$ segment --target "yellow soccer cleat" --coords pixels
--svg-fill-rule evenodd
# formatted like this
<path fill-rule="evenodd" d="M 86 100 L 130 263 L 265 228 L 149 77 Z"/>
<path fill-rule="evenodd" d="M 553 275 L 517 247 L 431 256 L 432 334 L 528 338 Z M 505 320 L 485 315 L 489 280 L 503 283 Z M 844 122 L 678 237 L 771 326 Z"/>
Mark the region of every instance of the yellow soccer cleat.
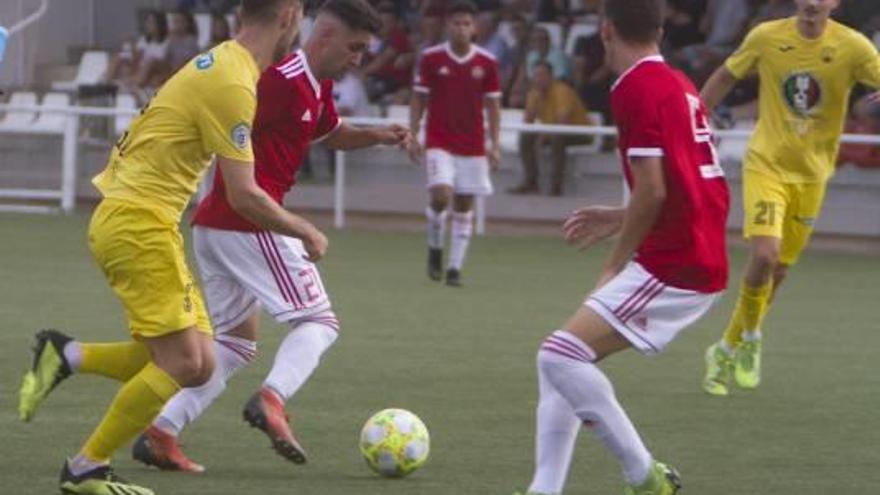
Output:
<path fill-rule="evenodd" d="M 737 348 L 734 358 L 735 363 L 734 372 L 735 383 L 741 388 L 746 389 L 754 389 L 758 387 L 761 381 L 761 350 L 762 346 L 760 340 L 752 340 L 750 341 L 743 341 Z"/>
<path fill-rule="evenodd" d="M 625 495 L 675 495 L 680 489 L 682 485 L 678 472 L 673 468 L 661 463 L 654 461 L 647 479 L 643 484 L 637 487 L 629 486 L 625 489 Z"/>
<path fill-rule="evenodd" d="M 109 465 L 101 466 L 78 476 L 72 475 L 67 462 L 65 462 L 60 479 L 60 490 L 62 495 L 155 495 L 154 491 L 147 488 L 132 484 L 117 476 Z"/>
<path fill-rule="evenodd" d="M 703 389 L 711 395 L 718 396 L 724 396 L 728 395 L 728 385 L 731 379 L 734 365 L 733 356 L 728 355 L 720 346 L 717 342 L 706 349 L 705 356 L 706 370 L 702 385 Z"/>
<path fill-rule="evenodd" d="M 64 356 L 63 349 L 72 339 L 61 332 L 52 329 L 39 331 L 36 335 L 36 344 L 33 349 L 34 353 L 32 368 L 25 373 L 19 392 L 19 416 L 22 421 L 27 422 L 33 418 L 39 406 L 49 393 L 59 384 L 71 375 L 72 371 Z"/>

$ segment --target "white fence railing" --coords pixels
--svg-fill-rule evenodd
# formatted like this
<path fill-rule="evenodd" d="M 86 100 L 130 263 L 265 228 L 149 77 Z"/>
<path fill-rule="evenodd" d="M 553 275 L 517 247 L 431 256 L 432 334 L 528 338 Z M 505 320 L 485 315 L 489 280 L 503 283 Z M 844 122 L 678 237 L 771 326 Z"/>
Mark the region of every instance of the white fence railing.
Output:
<path fill-rule="evenodd" d="M 79 125 L 80 118 L 85 116 L 100 117 L 134 116 L 140 111 L 97 107 L 75 107 L 17 106 L 0 104 L 0 112 L 25 112 L 61 114 L 67 116 L 64 127 L 55 130 L 37 129 L 30 130 L 26 127 L 7 129 L 0 128 L 0 133 L 33 134 L 53 134 L 63 137 L 63 148 L 61 168 L 61 186 L 59 190 L 30 189 L 0 189 L 0 198 L 24 200 L 59 199 L 61 211 L 68 212 L 73 209 L 75 202 Z M 512 122 L 502 122 L 500 130 L 527 133 L 602 136 L 613 136 L 617 134 L 616 128 L 608 126 L 577 126 L 516 123 Z M 346 179 L 346 167 L 345 152 L 336 150 L 334 196 L 334 224 L 338 229 L 345 226 Z M 404 119 L 361 117 L 346 118 L 347 123 L 364 126 L 374 126 L 392 124 L 409 125 Z M 841 143 L 880 145 L 880 136 L 870 135 L 844 134 Z M 747 139 L 752 135 L 750 130 L 736 129 L 732 130 L 719 130 L 714 133 L 719 139 Z M 0 210 L 33 211 L 54 211 L 54 209 L 36 206 L 0 205 Z M 484 226 L 484 215 L 482 205 L 478 204 L 478 231 L 482 233 Z"/>

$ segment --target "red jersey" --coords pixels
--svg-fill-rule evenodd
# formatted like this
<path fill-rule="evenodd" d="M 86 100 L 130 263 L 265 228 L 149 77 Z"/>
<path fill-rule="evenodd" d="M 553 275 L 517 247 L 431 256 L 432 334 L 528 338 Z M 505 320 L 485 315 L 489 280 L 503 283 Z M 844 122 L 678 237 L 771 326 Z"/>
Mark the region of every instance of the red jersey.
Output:
<path fill-rule="evenodd" d="M 471 51 L 464 57 L 456 56 L 448 42 L 425 49 L 422 53 L 413 91 L 427 95 L 426 148 L 441 148 L 455 155 L 468 156 L 485 156 L 484 102 L 485 97 L 501 98 L 501 93 L 497 63 L 491 53 L 475 45 L 471 45 Z"/>
<path fill-rule="evenodd" d="M 281 205 L 284 196 L 295 184 L 297 173 L 308 151 L 310 144 L 328 135 L 341 124 L 332 96 L 333 81 L 329 80 L 317 81 L 313 75 L 302 51 L 297 51 L 263 73 L 257 87 L 257 109 L 253 125 L 252 138 L 255 160 L 255 177 L 257 184 Z M 236 213 L 228 203 L 221 171 L 216 169 L 213 188 L 198 206 L 192 224 L 225 230 L 248 231 L 261 230 Z"/>
<path fill-rule="evenodd" d="M 662 210 L 656 222 L 638 249 L 635 260 L 662 282 L 674 287 L 708 293 L 724 290 L 727 283 L 726 224 L 729 207 L 729 191 L 712 142 L 712 133 L 705 108 L 695 88 L 685 75 L 669 67 L 659 55 L 641 60 L 623 74 L 612 87 L 611 100 L 612 109 L 619 132 L 619 148 L 627 181 L 632 187 L 631 159 L 638 157 L 662 157 L 667 194 Z"/>

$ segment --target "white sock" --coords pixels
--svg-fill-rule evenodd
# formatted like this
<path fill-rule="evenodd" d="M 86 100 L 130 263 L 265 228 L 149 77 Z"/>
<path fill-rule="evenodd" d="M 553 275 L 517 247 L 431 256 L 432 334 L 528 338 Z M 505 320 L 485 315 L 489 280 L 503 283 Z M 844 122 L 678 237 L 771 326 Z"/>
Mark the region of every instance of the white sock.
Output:
<path fill-rule="evenodd" d="M 338 324 L 332 311 L 326 311 L 317 315 L 313 315 L 303 320 L 290 323 L 290 331 L 281 344 L 278 349 L 272 369 L 264 382 L 264 386 L 275 392 L 285 401 L 289 400 L 302 386 L 317 367 L 323 354 L 335 341 L 338 335 Z"/>
<path fill-rule="evenodd" d="M 611 383 L 601 370 L 593 364 L 595 353 L 581 340 L 569 332 L 558 330 L 545 339 L 538 354 L 538 371 L 566 400 L 580 420 L 591 427 L 600 441 L 620 462 L 626 481 L 631 485 L 640 485 L 647 479 L 653 460 L 632 423 L 616 399 Z"/>
<path fill-rule="evenodd" d="M 453 212 L 452 217 L 450 252 L 448 263 L 448 269 L 461 270 L 463 265 L 473 231 L 473 212 L 467 212 L 465 213 Z"/>
<path fill-rule="evenodd" d="M 430 206 L 426 208 L 427 230 L 427 237 L 428 247 L 434 249 L 443 249 L 445 241 L 446 222 L 447 216 L 447 211 L 435 212 Z"/>
<path fill-rule="evenodd" d="M 97 468 L 106 465 L 106 464 L 89 459 L 82 454 L 78 454 L 73 458 L 67 461 L 68 468 L 73 476 L 78 476 Z"/>
<path fill-rule="evenodd" d="M 528 489 L 529 493 L 558 494 L 563 490 L 572 458 L 574 446 L 582 423 L 566 401 L 547 380 L 543 375 L 539 372 L 539 400 L 537 410 L 535 443 L 536 453 L 534 477 Z"/>
<path fill-rule="evenodd" d="M 742 340 L 745 342 L 760 341 L 762 337 L 761 330 L 755 330 L 753 331 L 744 331 L 742 334 Z"/>
<path fill-rule="evenodd" d="M 725 339 L 721 339 L 718 343 L 719 348 L 728 356 L 732 356 L 734 353 L 735 349 L 732 347 L 730 345 Z"/>
<path fill-rule="evenodd" d="M 210 379 L 201 386 L 192 388 L 184 388 L 172 397 L 165 405 L 162 411 L 155 421 L 153 425 L 170 434 L 176 436 L 190 423 L 199 417 L 221 393 L 225 390 L 227 381 L 239 370 L 255 359 L 257 346 L 256 342 L 246 339 L 228 335 L 220 334 L 215 336 L 214 346 L 216 357 L 215 368 Z"/>
<path fill-rule="evenodd" d="M 72 372 L 78 372 L 82 362 L 82 355 L 81 344 L 74 340 L 72 340 L 66 344 L 63 349 L 63 354 Z"/>

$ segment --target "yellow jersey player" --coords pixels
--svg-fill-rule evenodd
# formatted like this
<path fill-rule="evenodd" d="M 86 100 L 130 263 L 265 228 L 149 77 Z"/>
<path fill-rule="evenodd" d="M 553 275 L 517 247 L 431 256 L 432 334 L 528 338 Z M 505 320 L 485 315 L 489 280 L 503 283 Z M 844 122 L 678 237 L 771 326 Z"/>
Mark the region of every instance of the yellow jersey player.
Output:
<path fill-rule="evenodd" d="M 104 197 L 94 212 L 89 229 L 89 244 L 95 259 L 126 310 L 132 341 L 97 344 L 81 343 L 54 329 L 38 332 L 32 369 L 26 373 L 20 391 L 19 415 L 29 422 L 48 393 L 73 372 L 99 374 L 124 383 L 103 419 L 77 455 L 64 462 L 59 485 L 63 494 L 106 495 L 152 495 L 154 491 L 126 482 L 114 474 L 109 462 L 114 452 L 148 427 L 165 403 L 182 387 L 195 387 L 210 379 L 214 366 L 212 331 L 200 293 L 187 266 L 178 222 L 213 155 L 224 176 L 228 202 L 235 211 L 261 228 L 302 239 L 309 260 L 321 258 L 328 242 L 321 232 L 305 220 L 286 211 L 255 183 L 250 131 L 256 108 L 256 85 L 262 71 L 287 55 L 298 31 L 303 9 L 301 0 L 241 0 L 241 28 L 236 38 L 194 58 L 167 82 L 115 146 L 106 169 L 93 180 Z"/>
<path fill-rule="evenodd" d="M 750 256 L 736 306 L 722 340 L 710 346 L 705 355 L 707 368 L 702 387 L 711 395 L 727 395 L 731 378 L 741 388 L 754 389 L 761 381 L 761 323 L 790 266 L 796 262 L 807 243 L 821 208 L 828 178 L 832 177 L 851 89 L 857 82 L 880 88 L 880 62 L 876 48 L 865 36 L 830 19 L 830 14 L 839 4 L 839 0 L 796 0 L 797 12 L 794 17 L 763 23 L 753 29 L 736 52 L 709 79 L 701 93 L 710 110 L 723 99 L 739 79 L 756 72 L 760 81 L 758 122 L 745 157 L 743 174 L 744 234 L 750 243 Z"/>

